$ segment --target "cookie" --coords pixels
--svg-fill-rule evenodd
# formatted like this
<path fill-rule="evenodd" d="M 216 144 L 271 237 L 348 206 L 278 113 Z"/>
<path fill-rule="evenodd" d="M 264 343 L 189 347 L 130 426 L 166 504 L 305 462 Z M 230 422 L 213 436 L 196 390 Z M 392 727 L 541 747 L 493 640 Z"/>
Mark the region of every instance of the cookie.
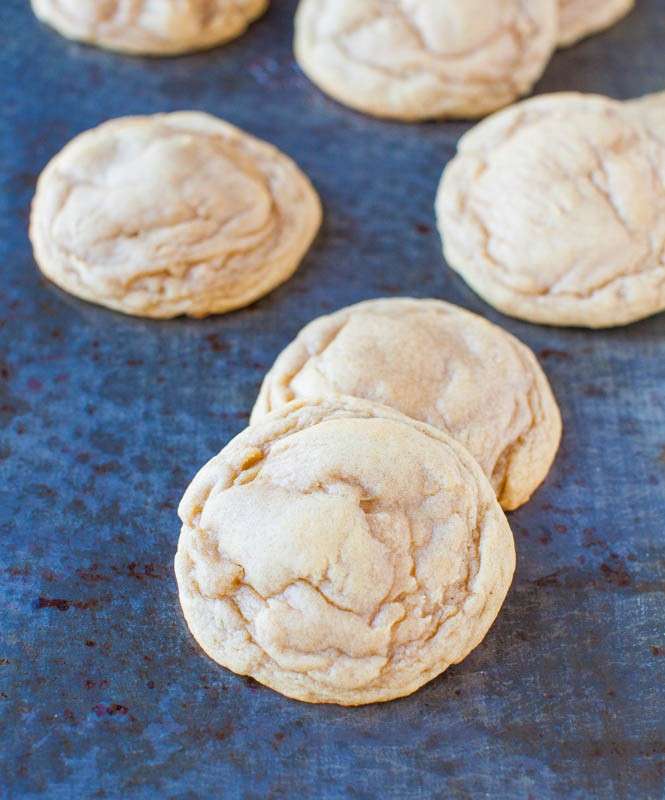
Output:
<path fill-rule="evenodd" d="M 545 478 L 557 452 L 561 434 L 561 417 L 550 386 L 533 353 L 513 336 L 476 315 L 443 301 L 401 298 L 368 301 L 312 321 L 281 354 L 265 378 L 252 415 L 252 423 L 293 400 L 348 395 L 383 404 L 447 432 L 468 449 L 489 478 L 504 509 L 514 509 L 525 503 Z"/>
<path fill-rule="evenodd" d="M 229 311 L 251 303 L 290 277 L 309 248 L 322 220 L 319 199 L 307 178 L 289 158 L 269 145 L 212 116 L 194 111 L 114 120 L 77 137 L 54 158 L 40 176 L 32 209 L 30 231 L 36 260 L 45 275 L 63 289 L 79 297 L 130 314 L 149 317 L 202 316 Z"/>
<path fill-rule="evenodd" d="M 554 94 L 527 101 L 486 120 L 460 140 L 457 157 L 446 167 L 437 198 L 437 214 L 447 262 L 488 302 L 506 314 L 537 323 L 598 328 L 622 325 L 665 310 L 665 143 L 655 135 L 646 115 L 636 113 L 637 108 L 598 95 Z"/>
<path fill-rule="evenodd" d="M 116 51 L 157 56 L 178 54 L 210 48 L 237 37 L 245 31 L 251 22 L 260 16 L 267 8 L 268 0 L 32 0 L 33 10 L 39 19 L 54 28 L 65 37 Z"/>
<path fill-rule="evenodd" d="M 624 102 L 624 109 L 634 116 L 636 121 L 640 122 L 646 126 L 651 134 L 657 139 L 665 143 L 665 91 L 647 95 L 634 100 Z"/>
<path fill-rule="evenodd" d="M 528 92 L 543 72 L 555 46 L 558 33 L 558 0 L 380 0 L 301 0 L 296 17 L 295 50 L 297 60 L 308 77 L 322 90 L 345 105 L 372 115 L 410 121 L 434 118 L 465 118 L 482 116 L 510 103 Z"/>
<path fill-rule="evenodd" d="M 564 47 L 572 45 L 584 38 L 612 26 L 631 11 L 635 5 L 635 0 L 560 0 L 560 23 L 559 46 Z"/>
<path fill-rule="evenodd" d="M 183 523 L 175 564 L 181 604 L 190 631 L 209 656 L 234 672 L 251 677 L 287 696 L 308 702 L 356 705 L 389 700 L 410 694 L 464 657 L 481 642 L 498 613 L 510 585 L 515 565 L 514 543 L 508 523 L 485 476 L 469 453 L 445 433 L 380 405 L 349 399 L 292 403 L 245 430 L 204 467 L 187 490 L 178 510 Z"/>

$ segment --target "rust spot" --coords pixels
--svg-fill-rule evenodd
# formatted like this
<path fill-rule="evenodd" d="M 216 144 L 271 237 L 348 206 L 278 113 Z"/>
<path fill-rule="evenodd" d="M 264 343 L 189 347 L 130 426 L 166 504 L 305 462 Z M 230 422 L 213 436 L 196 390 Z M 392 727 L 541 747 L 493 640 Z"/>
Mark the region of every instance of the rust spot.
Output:
<path fill-rule="evenodd" d="M 70 601 L 63 599 L 54 599 L 39 597 L 37 603 L 37 609 L 48 608 L 56 608 L 60 611 L 67 611 L 70 607 Z"/>
<path fill-rule="evenodd" d="M 98 572 L 98 564 L 92 564 L 89 570 L 77 569 L 76 573 L 81 580 L 87 583 L 94 583 L 106 581 L 109 579 Z"/>
<path fill-rule="evenodd" d="M 97 475 L 103 475 L 118 471 L 120 464 L 116 461 L 110 461 L 100 464 L 92 466 L 94 471 Z"/>
<path fill-rule="evenodd" d="M 205 337 L 211 351 L 216 353 L 220 353 L 227 352 L 229 348 L 227 344 L 219 338 L 219 335 L 214 333 L 208 335 Z"/>
<path fill-rule="evenodd" d="M 96 644 L 94 640 L 86 640 L 84 643 L 86 647 L 94 647 Z"/>
<path fill-rule="evenodd" d="M 95 705 L 92 710 L 99 717 L 119 715 L 123 716 L 128 714 L 129 709 L 123 705 L 114 703 L 107 706 L 100 704 Z"/>
<path fill-rule="evenodd" d="M 559 572 L 555 572 L 548 575 L 544 576 L 533 581 L 533 584 L 541 588 L 550 587 L 559 585 Z"/>
<path fill-rule="evenodd" d="M 656 646 L 652 646 L 651 649 L 652 654 L 657 657 L 661 656 L 665 654 L 665 648 Z"/>
<path fill-rule="evenodd" d="M 139 581 L 147 579 L 162 579 L 165 575 L 164 570 L 157 565 L 150 563 L 146 563 L 141 565 L 134 561 L 128 563 L 125 567 L 112 566 L 111 569 L 116 575 L 120 575 L 132 578 Z"/>
<path fill-rule="evenodd" d="M 422 235 L 427 235 L 431 234 L 432 230 L 431 226 L 427 224 L 418 222 L 413 226 L 416 232 Z"/>
<path fill-rule="evenodd" d="M 34 492 L 36 496 L 42 499 L 48 499 L 53 498 L 57 496 L 56 492 L 50 487 L 44 484 L 35 484 L 34 487 Z"/>
<path fill-rule="evenodd" d="M 555 530 L 559 533 L 564 534 L 568 532 L 568 529 L 566 525 L 560 524 L 555 524 L 554 526 Z"/>
<path fill-rule="evenodd" d="M 596 532 L 595 528 L 590 527 L 584 529 L 583 534 L 582 543 L 585 548 L 590 548 L 596 546 L 605 546 L 605 542 L 601 539 L 596 537 Z"/>
<path fill-rule="evenodd" d="M 79 610 L 96 610 L 101 606 L 101 602 L 97 599 L 93 599 L 84 601 L 74 601 L 66 599 L 39 597 L 36 603 L 36 609 L 53 608 L 63 612 L 67 611 L 71 608 L 75 608 Z"/>
<path fill-rule="evenodd" d="M 595 398 L 602 398 L 607 396 L 606 390 L 601 387 L 596 386 L 592 385 L 588 385 L 582 388 L 583 393 L 586 397 Z"/>
<path fill-rule="evenodd" d="M 663 445 L 660 452 L 659 457 L 659 461 L 664 464 L 665 464 L 665 445 Z"/>
<path fill-rule="evenodd" d="M 552 539 L 551 534 L 547 532 L 545 532 L 540 536 L 539 540 L 541 544 L 546 545 L 550 543 Z"/>
<path fill-rule="evenodd" d="M 31 571 L 30 566 L 26 564 L 22 566 L 17 566 L 11 567 L 7 569 L 8 574 L 13 577 L 25 577 L 29 576 Z"/>
<path fill-rule="evenodd" d="M 234 727 L 232 723 L 229 723 L 215 733 L 214 736 L 217 740 L 222 741 L 226 739 L 232 735 L 234 731 Z"/>
<path fill-rule="evenodd" d="M 609 560 L 600 565 L 600 570 L 607 582 L 619 587 L 626 587 L 632 584 L 632 579 L 622 559 L 612 553 Z"/>
<path fill-rule="evenodd" d="M 562 361 L 565 360 L 569 360 L 571 357 L 569 353 L 565 351 L 549 348 L 543 348 L 538 353 L 541 358 L 545 360 L 550 359 L 554 359 Z"/>
<path fill-rule="evenodd" d="M 30 378 L 27 382 L 27 386 L 30 391 L 37 392 L 41 391 L 43 387 L 42 382 L 35 378 Z"/>

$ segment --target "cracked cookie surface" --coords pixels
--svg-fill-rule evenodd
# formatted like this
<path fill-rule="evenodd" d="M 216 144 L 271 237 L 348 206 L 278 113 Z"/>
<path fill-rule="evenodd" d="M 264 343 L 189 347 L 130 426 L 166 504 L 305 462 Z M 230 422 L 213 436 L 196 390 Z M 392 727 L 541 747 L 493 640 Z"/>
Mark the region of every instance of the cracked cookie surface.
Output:
<path fill-rule="evenodd" d="M 626 104 L 595 95 L 557 94 L 529 100 L 486 120 L 461 139 L 457 155 L 444 171 L 437 199 L 437 215 L 447 261 L 482 298 L 506 314 L 537 323 L 598 328 L 626 324 L 665 309 L 665 142 L 653 132 L 658 113 L 650 104 L 640 116 L 638 103 Z"/>
<path fill-rule="evenodd" d="M 245 430 L 201 470 L 188 489 L 178 509 L 183 523 L 175 564 L 181 604 L 191 632 L 212 659 L 238 673 L 249 675 L 287 696 L 310 702 L 358 705 L 408 695 L 464 657 L 483 639 L 499 610 L 510 585 L 515 564 L 514 542 L 508 523 L 485 476 L 469 453 L 448 435 L 386 407 L 344 397 L 336 401 L 294 402 Z"/>
<path fill-rule="evenodd" d="M 544 70 L 554 48 L 558 32 L 558 0 L 464 0 L 301 0 L 296 17 L 295 52 L 300 65 L 313 82 L 335 99 L 355 109 L 378 116 L 406 120 L 477 117 L 494 111 L 528 92 Z"/>
<path fill-rule="evenodd" d="M 210 48 L 237 37 L 245 31 L 251 22 L 260 16 L 267 8 L 268 0 L 32 0 L 33 9 L 37 17 L 68 38 L 110 49 L 129 53 L 151 55 L 171 55 Z"/>
<path fill-rule="evenodd" d="M 363 302 L 309 323 L 278 357 L 266 376 L 252 414 L 252 424 L 292 400 L 348 395 L 390 406 L 411 417 L 448 432 L 469 450 L 489 478 L 504 509 L 514 509 L 525 503 L 548 474 L 561 438 L 561 416 L 548 382 L 533 353 L 510 334 L 478 316 L 444 301 L 397 298 Z"/>
<path fill-rule="evenodd" d="M 629 13 L 635 7 L 635 0 L 560 0 L 560 22 L 559 45 L 563 47 L 572 45 L 586 37 L 599 32 L 612 26 Z"/>
<path fill-rule="evenodd" d="M 321 207 L 314 188 L 292 160 L 273 147 L 214 117 L 197 111 L 116 119 L 75 138 L 49 163 L 39 180 L 31 214 L 30 234 L 36 261 L 47 278 L 74 295 L 129 314 L 151 317 L 201 316 L 233 310 L 253 302 L 290 277 L 308 249 L 321 223 Z"/>

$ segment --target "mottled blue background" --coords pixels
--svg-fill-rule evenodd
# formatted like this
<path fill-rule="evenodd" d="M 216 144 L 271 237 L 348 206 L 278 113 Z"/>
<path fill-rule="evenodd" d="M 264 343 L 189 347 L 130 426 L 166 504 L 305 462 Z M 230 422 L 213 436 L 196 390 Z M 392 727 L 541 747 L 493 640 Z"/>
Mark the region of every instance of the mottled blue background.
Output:
<path fill-rule="evenodd" d="M 293 64 L 290 43 L 295 0 L 274 0 L 272 9 L 244 38 L 218 51 L 174 60 L 145 60 L 113 55 L 67 42 L 34 21 L 26 0 L 3 0 L 0 10 L 0 204 L 0 533 L 1 616 L 0 627 L 0 798 L 383 798 L 390 800 L 444 798 L 639 798 L 665 798 L 665 314 L 627 328 L 601 332 L 547 329 L 504 318 L 485 305 L 442 262 L 431 210 L 438 178 L 466 124 L 396 125 L 368 119 L 334 104 L 312 87 Z M 283 346 L 311 317 L 365 298 L 403 294 L 446 298 L 498 321 L 539 352 L 561 404 L 566 428 L 562 451 L 546 485 L 528 506 L 510 516 L 520 554 L 516 580 L 499 620 L 483 644 L 466 661 L 406 700 L 354 710 L 299 704 L 219 668 L 198 650 L 181 617 L 171 565 L 179 530 L 175 507 L 194 471 L 245 425 L 263 373 Z M 185 108 L 209 110 L 271 141 L 296 158 L 319 188 L 327 213 L 321 236 L 292 281 L 246 311 L 204 321 L 151 322 L 132 319 L 72 299 L 39 278 L 26 237 L 28 208 L 39 170 L 71 137 L 111 116 Z M 625 97 L 665 88 L 665 10 L 662 0 L 638 0 L 638 10 L 616 29 L 557 55 L 537 90 L 580 89 Z"/>

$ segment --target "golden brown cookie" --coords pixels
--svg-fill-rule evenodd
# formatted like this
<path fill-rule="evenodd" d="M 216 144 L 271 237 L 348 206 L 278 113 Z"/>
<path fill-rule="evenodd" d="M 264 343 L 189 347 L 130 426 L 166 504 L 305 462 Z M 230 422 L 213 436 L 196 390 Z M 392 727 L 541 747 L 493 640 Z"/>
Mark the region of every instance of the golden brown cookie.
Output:
<path fill-rule="evenodd" d="M 250 304 L 292 276 L 320 226 L 321 208 L 315 190 L 293 161 L 273 147 L 212 116 L 197 112 L 178 113 L 116 119 L 77 137 L 54 158 L 40 176 L 32 210 L 30 232 L 37 264 L 49 279 L 75 296 L 130 314 L 149 317 L 201 316 L 229 311 Z"/>
<path fill-rule="evenodd" d="M 489 477 L 503 508 L 514 509 L 525 503 L 545 478 L 557 452 L 561 434 L 561 417 L 550 386 L 533 353 L 512 335 L 474 314 L 442 301 L 398 298 L 367 301 L 310 322 L 279 356 L 265 378 L 252 415 L 252 423 L 294 399 L 329 398 L 344 394 L 384 404 L 447 432 L 467 448 Z"/>
<path fill-rule="evenodd" d="M 640 115 L 639 104 L 626 104 L 596 95 L 554 94 L 527 101 L 486 120 L 461 139 L 455 159 L 446 167 L 437 198 L 437 214 L 447 262 L 488 302 L 508 315 L 543 324 L 599 328 L 625 324 L 665 310 L 665 140 L 654 133 L 657 110 L 651 103 Z"/>
<path fill-rule="evenodd" d="M 245 31 L 251 22 L 260 16 L 267 8 L 268 0 L 32 0 L 33 10 L 40 19 L 68 38 L 109 49 L 134 54 L 159 55 L 172 55 L 210 48 L 237 37 Z"/>
<path fill-rule="evenodd" d="M 178 510 L 183 523 L 175 564 L 181 603 L 190 631 L 212 659 L 240 674 L 249 675 L 287 696 L 309 702 L 359 705 L 408 695 L 464 657 L 485 637 L 501 606 L 512 579 L 516 559 L 511 531 L 486 477 L 466 450 L 443 432 L 383 407 L 350 398 L 288 405 L 241 433 L 201 470 L 188 489 Z"/>
<path fill-rule="evenodd" d="M 295 52 L 300 66 L 315 84 L 341 103 L 372 115 L 403 120 L 480 117 L 514 101 L 518 97 L 527 93 L 543 72 L 555 46 L 558 33 L 558 0 L 366 0 L 301 0 L 296 17 Z"/>

